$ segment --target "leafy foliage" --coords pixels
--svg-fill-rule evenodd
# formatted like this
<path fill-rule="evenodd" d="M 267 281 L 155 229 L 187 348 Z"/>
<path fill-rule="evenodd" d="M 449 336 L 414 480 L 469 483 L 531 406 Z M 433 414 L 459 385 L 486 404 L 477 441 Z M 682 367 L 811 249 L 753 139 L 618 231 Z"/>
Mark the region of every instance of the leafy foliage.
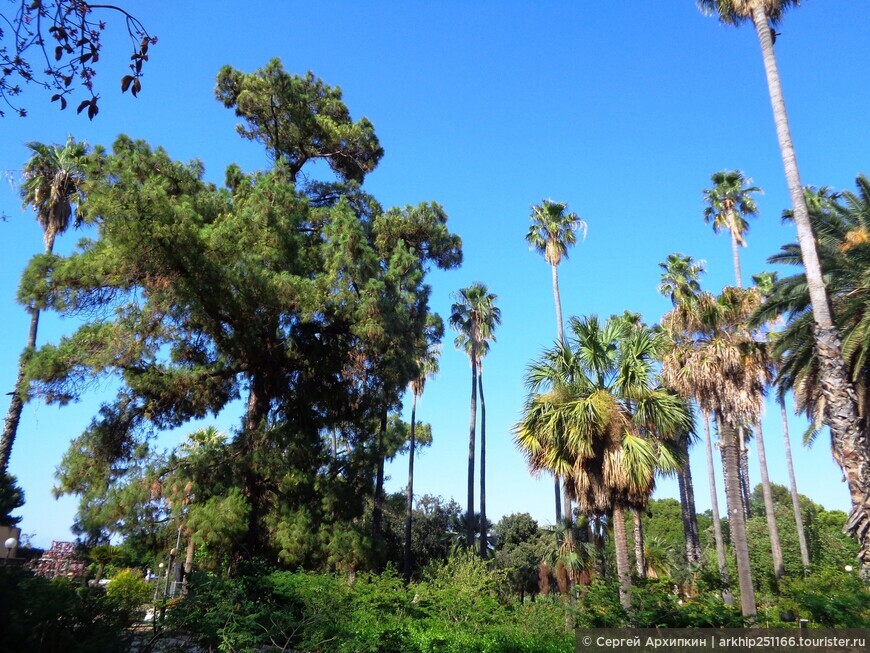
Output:
<path fill-rule="evenodd" d="M 55 92 L 50 101 L 58 102 L 61 109 L 65 109 L 80 84 L 89 97 L 79 104 L 77 113 L 82 113 L 86 108 L 89 119 L 93 119 L 99 111 L 94 81 L 102 49 L 102 35 L 108 24 L 102 19 L 104 15 L 113 13 L 123 17 L 132 48 L 130 72 L 121 79 L 121 90 L 135 96 L 140 92 L 143 64 L 149 60 L 149 46 L 157 44 L 157 37 L 151 35 L 137 18 L 123 9 L 113 5 L 92 5 L 81 0 L 55 0 L 39 2 L 16 0 L 11 11 L 0 14 L 7 29 L 0 30 L 0 99 L 23 118 L 27 111 L 18 104 L 17 98 L 22 92 L 21 81 Z"/>
<path fill-rule="evenodd" d="M 112 596 L 101 587 L 81 587 L 64 578 L 50 580 L 13 567 L 0 574 L 0 593 L 4 607 L 0 614 L 0 631 L 7 642 L 14 643 L 18 648 L 39 653 L 120 653 L 130 650 L 130 633 L 126 629 L 132 622 L 136 606 L 131 605 L 130 594 Z"/>

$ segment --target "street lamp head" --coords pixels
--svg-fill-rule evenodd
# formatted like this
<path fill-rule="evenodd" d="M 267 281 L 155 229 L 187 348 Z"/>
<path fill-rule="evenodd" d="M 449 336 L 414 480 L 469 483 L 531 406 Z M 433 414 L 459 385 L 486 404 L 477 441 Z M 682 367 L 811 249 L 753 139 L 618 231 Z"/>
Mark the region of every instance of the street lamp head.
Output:
<path fill-rule="evenodd" d="M 162 562 L 158 564 L 158 568 L 162 570 L 164 567 L 165 566 Z"/>
<path fill-rule="evenodd" d="M 853 570 L 853 569 L 852 565 L 846 565 L 843 569 L 847 572 L 852 572 Z"/>
<path fill-rule="evenodd" d="M 177 555 L 178 551 L 177 549 L 173 547 L 170 551 L 170 555 L 171 557 L 175 557 Z"/>
<path fill-rule="evenodd" d="M 10 550 L 14 548 L 18 545 L 18 543 L 17 539 L 13 537 L 10 537 L 5 540 L 4 545 L 7 550 Z"/>

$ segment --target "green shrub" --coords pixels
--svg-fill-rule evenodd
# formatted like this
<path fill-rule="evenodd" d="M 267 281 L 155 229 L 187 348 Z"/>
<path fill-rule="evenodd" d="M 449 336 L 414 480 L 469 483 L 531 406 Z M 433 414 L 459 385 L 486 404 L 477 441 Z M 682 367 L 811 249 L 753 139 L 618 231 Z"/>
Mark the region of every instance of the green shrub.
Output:
<path fill-rule="evenodd" d="M 152 600 L 154 593 L 154 587 L 146 581 L 137 570 L 125 569 L 116 573 L 106 587 L 106 594 L 112 601 L 122 609 L 132 613 L 140 611 L 144 605 Z"/>
<path fill-rule="evenodd" d="M 244 567 L 236 578 L 228 579 L 200 573 L 192 578 L 190 596 L 171 611 L 166 621 L 174 631 L 194 634 L 200 643 L 218 650 L 256 651 L 265 644 L 312 652 L 325 651 L 341 653 L 475 653 L 551 653 L 572 651 L 573 638 L 565 629 L 565 613 L 559 604 L 545 600 L 524 605 L 499 603 L 496 597 L 504 575 L 490 571 L 487 564 L 472 557 L 461 556 L 428 572 L 426 581 L 406 587 L 391 569 L 381 575 L 360 574 L 353 586 L 342 576 L 297 572 L 276 572 L 257 566 Z"/>
<path fill-rule="evenodd" d="M 6 569 L 0 576 L 0 633 L 4 642 L 15 645 L 13 650 L 25 650 L 29 653 L 119 653 L 129 650 L 130 635 L 127 629 L 134 617 L 126 607 L 109 596 L 103 588 L 79 586 L 64 578 L 49 580 L 19 569 Z"/>
<path fill-rule="evenodd" d="M 864 585 L 854 572 L 850 573 L 836 569 L 827 568 L 816 572 L 805 579 L 793 579 L 785 581 L 782 588 L 782 595 L 779 601 L 780 612 L 790 611 L 799 618 L 805 618 L 817 624 L 828 627 L 863 628 L 870 627 L 870 587 Z"/>

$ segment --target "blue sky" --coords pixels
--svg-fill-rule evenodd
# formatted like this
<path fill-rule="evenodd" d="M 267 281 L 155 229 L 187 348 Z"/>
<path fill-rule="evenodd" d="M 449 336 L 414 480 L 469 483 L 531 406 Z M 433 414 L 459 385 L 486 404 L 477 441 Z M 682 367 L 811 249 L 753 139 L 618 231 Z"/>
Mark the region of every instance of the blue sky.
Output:
<path fill-rule="evenodd" d="M 742 257 L 745 279 L 766 268 L 765 259 L 796 235 L 778 219 L 788 200 L 758 45 L 752 28 L 728 29 L 699 13 L 692 2 L 544 2 L 443 0 L 439 2 L 135 2 L 123 3 L 158 37 L 138 100 L 117 91 L 129 52 L 113 18 L 98 76 L 102 110 L 95 121 L 57 110 L 38 89 L 26 90 L 29 117 L 0 119 L 0 167 L 8 177 L 0 190 L 2 256 L 0 260 L 0 388 L 11 391 L 29 320 L 14 300 L 18 276 L 31 255 L 41 250 L 41 233 L 31 213 L 21 210 L 16 191 L 28 141 L 63 142 L 67 135 L 107 146 L 121 132 L 163 147 L 177 160 L 201 159 L 209 179 L 219 183 L 229 162 L 251 170 L 269 165 L 261 147 L 234 134 L 235 117 L 213 99 L 214 76 L 225 63 L 250 72 L 277 55 L 292 72 L 311 71 L 342 90 L 352 115 L 371 119 L 387 154 L 365 185 L 386 207 L 436 200 L 446 208 L 450 227 L 463 238 L 465 261 L 460 270 L 432 274 L 432 307 L 447 317 L 452 291 L 480 280 L 498 295 L 504 321 L 486 363 L 489 517 L 525 510 L 543 522 L 553 519 L 552 482 L 530 477 L 510 435 L 524 399 L 522 377 L 526 364 L 556 338 L 549 266 L 523 243 L 531 204 L 546 198 L 567 202 L 589 225 L 588 235 L 559 269 L 565 316 L 636 311 L 655 323 L 670 306 L 657 292 L 659 262 L 675 250 L 708 261 L 705 287 L 715 292 L 734 281 L 729 241 L 703 224 L 701 194 L 714 170 L 739 167 L 764 191 Z M 870 172 L 869 5 L 865 0 L 811 1 L 786 15 L 776 47 L 803 183 L 853 189 L 856 174 Z M 63 410 L 32 401 L 25 408 L 10 467 L 27 492 L 22 528 L 41 545 L 68 538 L 76 500 L 51 498 L 54 471 L 71 438 L 81 432 L 111 388 L 104 385 Z M 434 445 L 418 460 L 415 491 L 464 500 L 468 426 L 469 365 L 447 338 L 439 376 L 428 384 L 417 417 L 433 424 Z M 847 508 L 848 495 L 823 437 L 809 450 L 794 446 L 800 490 L 830 508 Z M 771 405 L 764 420 L 771 479 L 786 484 L 779 412 Z M 697 449 L 692 462 L 699 509 L 710 507 L 703 451 Z M 51 342 L 78 325 L 46 315 L 40 326 L 40 343 Z M 399 490 L 406 481 L 404 458 L 389 467 L 388 489 Z M 68 251 L 80 235 L 72 231 L 58 240 L 57 251 Z M 160 437 L 161 446 L 173 446 L 190 428 Z M 216 424 L 227 431 L 238 423 L 239 414 L 226 414 Z M 676 496 L 676 483 L 664 480 L 656 496 Z M 792 418 L 794 442 L 806 423 Z M 753 485 L 759 479 L 756 455 L 750 461 Z"/>

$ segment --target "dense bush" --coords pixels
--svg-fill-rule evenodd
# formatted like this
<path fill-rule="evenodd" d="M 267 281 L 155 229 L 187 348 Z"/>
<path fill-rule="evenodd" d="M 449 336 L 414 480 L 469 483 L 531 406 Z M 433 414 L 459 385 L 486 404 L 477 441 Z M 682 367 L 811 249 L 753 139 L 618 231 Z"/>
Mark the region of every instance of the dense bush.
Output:
<path fill-rule="evenodd" d="M 565 614 L 558 604 L 547 601 L 524 604 L 502 604 L 497 599 L 503 575 L 491 572 L 484 563 L 470 556 L 459 556 L 430 570 L 423 582 L 406 587 L 391 570 L 381 575 L 361 574 L 352 586 L 345 578 L 333 575 L 271 571 L 251 566 L 232 579 L 202 574 L 193 578 L 191 596 L 168 614 L 168 624 L 175 630 L 194 634 L 202 645 L 220 650 L 253 651 L 262 646 L 345 653 L 407 653 L 441 651 L 447 653 L 497 653 L 506 652 L 550 653 L 572 650 L 573 639 L 565 630 Z"/>
<path fill-rule="evenodd" d="M 125 604 L 114 599 L 102 587 L 83 587 L 63 578 L 49 580 L 19 569 L 6 568 L 0 575 L 0 634 L 4 643 L 14 645 L 14 649 L 35 653 L 108 653 L 129 651 L 130 634 L 127 630 L 134 616 Z"/>

